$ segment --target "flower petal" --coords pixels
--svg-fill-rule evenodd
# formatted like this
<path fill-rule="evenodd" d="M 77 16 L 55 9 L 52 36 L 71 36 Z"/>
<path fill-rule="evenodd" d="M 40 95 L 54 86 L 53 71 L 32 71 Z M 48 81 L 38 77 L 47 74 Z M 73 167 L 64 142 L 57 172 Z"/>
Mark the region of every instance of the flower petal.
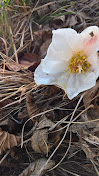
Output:
<path fill-rule="evenodd" d="M 91 68 L 90 66 L 91 71 L 96 69 L 97 65 L 98 58 L 97 53 L 98 52 L 93 52 L 95 53 L 90 53 L 87 59 L 87 61 L 91 64 Z"/>
<path fill-rule="evenodd" d="M 79 37 L 79 33 L 78 35 L 77 32 L 73 29 L 69 28 L 66 28 L 62 29 L 54 30 L 53 32 L 52 45 L 53 49 L 57 51 L 58 52 L 60 52 L 61 51 L 63 55 L 62 56 L 66 55 L 65 56 L 67 57 L 63 58 L 62 59 L 61 55 L 60 56 L 62 60 L 63 59 L 67 59 L 67 60 L 71 58 L 73 50 L 74 50 L 75 43 L 77 42 L 77 38 Z"/>
<path fill-rule="evenodd" d="M 99 49 L 99 27 L 95 26 L 92 26 L 88 27 L 83 31 L 79 34 L 82 36 L 83 42 L 83 51 L 87 56 L 87 57 L 94 52 L 97 52 Z"/>
<path fill-rule="evenodd" d="M 67 69 L 68 65 L 68 60 L 67 62 L 63 60 L 55 61 L 57 60 L 47 60 L 47 62 L 44 58 L 41 62 L 42 70 L 45 72 L 53 75 L 54 74 L 58 74 L 65 71 Z"/>
<path fill-rule="evenodd" d="M 36 69 L 34 73 L 34 79 L 37 85 L 51 85 L 56 83 L 55 80 L 55 76 L 53 75 L 48 74 L 44 72 L 43 72 L 41 64 L 36 68 Z"/>
<path fill-rule="evenodd" d="M 64 89 L 67 94 L 68 98 L 71 99 L 78 95 L 81 92 L 91 88 L 94 86 L 95 86 L 96 82 L 96 74 L 93 72 L 88 72 L 90 73 L 82 74 L 70 74 L 70 75 L 67 80 L 67 73 L 65 73 L 61 76 L 60 77 L 58 80 L 58 85 L 62 88 Z"/>

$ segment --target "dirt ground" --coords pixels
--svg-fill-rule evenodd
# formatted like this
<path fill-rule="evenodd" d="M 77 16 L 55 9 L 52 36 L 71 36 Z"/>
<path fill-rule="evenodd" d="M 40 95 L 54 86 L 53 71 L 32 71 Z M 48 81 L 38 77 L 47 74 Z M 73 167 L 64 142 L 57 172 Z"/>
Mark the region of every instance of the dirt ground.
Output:
<path fill-rule="evenodd" d="M 54 85 L 43 86 L 37 86 L 34 80 L 34 72 L 41 60 L 45 57 L 47 50 L 52 38 L 52 30 L 60 28 L 67 28 L 69 27 L 74 29 L 78 32 L 80 32 L 89 26 L 99 26 L 99 0 L 80 0 L 76 1 L 72 0 L 59 0 L 55 1 L 45 0 L 23 0 L 7 0 L 0 2 L 0 9 L 0 176 L 99 176 L 99 80 L 97 80 L 96 86 L 79 95 L 71 100 L 70 101 L 62 89 Z"/>

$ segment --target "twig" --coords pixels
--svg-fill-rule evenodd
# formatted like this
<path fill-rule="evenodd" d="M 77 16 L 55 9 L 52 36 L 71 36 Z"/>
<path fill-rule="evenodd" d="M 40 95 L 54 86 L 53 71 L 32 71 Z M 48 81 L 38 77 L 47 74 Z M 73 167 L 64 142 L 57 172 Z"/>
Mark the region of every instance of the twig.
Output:
<path fill-rule="evenodd" d="M 93 160 L 90 160 L 93 165 L 96 172 L 98 176 L 99 176 L 99 172 L 96 166 L 97 165 L 95 165 Z"/>
<path fill-rule="evenodd" d="M 2 163 L 9 154 L 10 152 L 10 150 L 8 150 L 6 154 L 4 156 L 0 161 L 0 165 Z"/>

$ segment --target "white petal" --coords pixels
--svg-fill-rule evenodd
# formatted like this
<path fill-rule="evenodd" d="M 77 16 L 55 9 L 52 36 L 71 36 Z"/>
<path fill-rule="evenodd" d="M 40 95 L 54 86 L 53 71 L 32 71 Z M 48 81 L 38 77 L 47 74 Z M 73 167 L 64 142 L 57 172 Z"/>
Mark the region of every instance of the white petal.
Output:
<path fill-rule="evenodd" d="M 57 79 L 57 83 L 56 84 L 60 87 L 67 93 L 67 84 L 69 77 L 70 73 L 69 75 L 69 72 L 65 72 L 61 74 L 60 74 L 58 78 Z"/>
<path fill-rule="evenodd" d="M 82 74 L 74 74 L 64 73 L 61 75 L 60 76 L 58 79 L 57 85 L 61 87 L 66 93 L 69 99 L 72 99 L 78 95 L 79 93 L 91 88 L 94 86 L 95 86 L 97 77 L 96 73 L 92 72 L 88 72 L 90 73 Z"/>
<path fill-rule="evenodd" d="M 67 85 L 67 94 L 69 98 L 70 99 L 71 99 L 77 96 L 79 93 L 89 89 L 93 87 L 94 85 L 95 87 L 96 81 L 96 76 L 94 72 L 88 72 L 90 73 L 82 74 L 71 74 L 68 80 Z"/>
<path fill-rule="evenodd" d="M 90 66 L 91 71 L 96 69 L 98 60 L 97 53 L 98 52 L 93 52 L 95 53 L 90 53 L 87 59 L 87 61 L 91 64 L 91 68 Z"/>
<path fill-rule="evenodd" d="M 83 50 L 84 52 L 87 56 L 94 52 L 96 52 L 99 48 L 99 27 L 95 26 L 91 26 L 87 28 L 79 34 L 82 36 L 83 42 Z M 91 35 L 92 34 L 94 35 Z"/>
<path fill-rule="evenodd" d="M 54 84 L 55 82 L 55 76 L 53 75 L 48 74 L 44 72 L 43 73 L 42 67 L 40 64 L 36 69 L 34 73 L 34 79 L 37 85 L 50 85 Z M 54 80 L 54 83 L 53 82 Z"/>
<path fill-rule="evenodd" d="M 42 59 L 41 64 L 42 70 L 47 73 L 52 74 L 58 74 L 65 71 L 66 70 L 68 66 L 68 62 L 67 62 L 63 60 L 57 60 L 59 61 L 53 60 L 47 60 L 47 61 L 44 59 Z"/>
<path fill-rule="evenodd" d="M 54 30 L 53 32 L 52 45 L 53 49 L 57 51 L 58 52 L 62 51 L 61 52 L 61 53 L 59 54 L 63 54 L 64 57 L 64 55 L 67 57 L 63 58 L 62 59 L 61 55 L 60 56 L 62 60 L 63 59 L 67 59 L 67 60 L 71 58 L 72 54 L 71 52 L 73 52 L 75 44 L 76 39 L 78 38 L 79 34 L 77 34 L 77 32 L 73 29 L 69 28 L 66 28 L 62 29 Z"/>

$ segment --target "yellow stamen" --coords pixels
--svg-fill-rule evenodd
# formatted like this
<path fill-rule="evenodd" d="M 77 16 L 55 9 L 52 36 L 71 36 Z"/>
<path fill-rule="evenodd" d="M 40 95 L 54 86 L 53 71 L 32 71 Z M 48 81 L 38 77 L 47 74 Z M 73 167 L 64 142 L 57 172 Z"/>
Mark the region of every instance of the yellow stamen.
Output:
<path fill-rule="evenodd" d="M 68 67 L 70 69 L 70 73 L 80 73 L 78 74 L 83 73 L 90 71 L 89 70 L 89 68 L 91 64 L 87 61 L 87 57 L 81 52 L 77 52 L 77 54 L 72 57 L 70 61 L 70 63 Z"/>

